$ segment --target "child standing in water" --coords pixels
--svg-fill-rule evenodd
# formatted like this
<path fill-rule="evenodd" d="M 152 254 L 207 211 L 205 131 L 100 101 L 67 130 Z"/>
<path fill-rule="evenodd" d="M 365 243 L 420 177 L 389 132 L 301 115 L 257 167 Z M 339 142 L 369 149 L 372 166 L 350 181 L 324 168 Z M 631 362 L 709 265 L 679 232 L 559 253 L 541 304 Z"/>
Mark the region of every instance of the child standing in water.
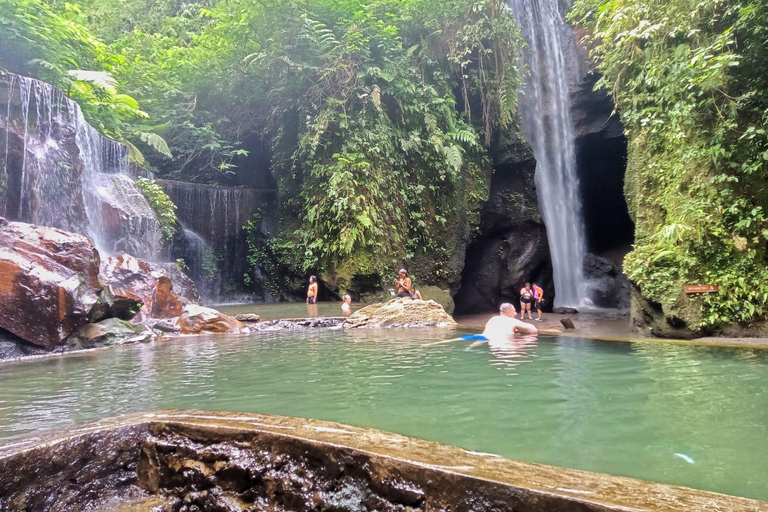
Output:
<path fill-rule="evenodd" d="M 352 302 L 351 296 L 347 294 L 342 297 L 343 302 L 341 307 L 343 312 L 343 313 L 347 314 L 351 312 L 351 300 Z"/>

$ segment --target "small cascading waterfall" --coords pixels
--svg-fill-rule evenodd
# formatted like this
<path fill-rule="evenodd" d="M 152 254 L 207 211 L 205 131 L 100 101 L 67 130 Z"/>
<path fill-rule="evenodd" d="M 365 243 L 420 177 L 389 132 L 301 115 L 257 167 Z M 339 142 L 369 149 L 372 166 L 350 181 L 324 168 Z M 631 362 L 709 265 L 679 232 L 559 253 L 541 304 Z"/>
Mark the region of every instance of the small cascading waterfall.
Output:
<path fill-rule="evenodd" d="M 184 259 L 206 303 L 219 303 L 237 301 L 243 290 L 243 275 L 253 271 L 248 265 L 247 259 L 248 251 L 247 237 L 243 226 L 257 215 L 260 229 L 265 233 L 274 232 L 275 213 L 275 192 L 271 190 L 213 186 L 162 180 L 158 180 L 170 198 L 178 206 L 177 215 L 183 229 L 175 238 L 172 257 Z"/>
<path fill-rule="evenodd" d="M 508 0 L 508 4 L 517 19 L 529 48 L 524 57 L 530 75 L 519 101 L 523 123 L 537 163 L 536 182 L 540 208 L 547 230 L 553 266 L 556 296 L 555 306 L 581 306 L 590 304 L 586 292 L 583 268 L 586 246 L 576 165 L 575 140 L 570 110 L 569 73 L 574 73 L 576 64 L 566 50 L 569 42 L 569 27 L 563 22 L 567 5 L 560 0 Z"/>
<path fill-rule="evenodd" d="M 0 72 L 0 103 L 7 102 L 5 112 L 0 111 L 0 133 L 4 132 L 0 181 L 0 215 L 13 220 L 60 228 L 88 236 L 103 254 L 126 252 L 145 259 L 156 260 L 162 257 L 162 232 L 155 216 L 146 200 L 136 186 L 130 173 L 129 154 L 126 147 L 103 136 L 87 123 L 79 106 L 54 87 L 38 80 Z"/>

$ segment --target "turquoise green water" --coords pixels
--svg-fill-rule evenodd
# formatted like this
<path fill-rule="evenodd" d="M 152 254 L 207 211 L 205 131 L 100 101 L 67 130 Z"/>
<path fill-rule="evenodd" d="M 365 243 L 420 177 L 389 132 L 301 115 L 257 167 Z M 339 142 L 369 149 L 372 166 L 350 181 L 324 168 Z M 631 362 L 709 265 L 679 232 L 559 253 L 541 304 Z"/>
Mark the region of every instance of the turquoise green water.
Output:
<path fill-rule="evenodd" d="M 189 408 L 268 413 L 326 419 L 401 433 L 518 459 L 627 476 L 768 500 L 768 350 L 730 349 L 654 343 L 612 343 L 573 338 L 542 338 L 538 342 L 469 347 L 467 342 L 433 343 L 457 335 L 440 330 L 347 332 L 328 331 L 192 338 L 0 366 L 0 437 L 15 436 L 129 412 L 165 408 Z"/>

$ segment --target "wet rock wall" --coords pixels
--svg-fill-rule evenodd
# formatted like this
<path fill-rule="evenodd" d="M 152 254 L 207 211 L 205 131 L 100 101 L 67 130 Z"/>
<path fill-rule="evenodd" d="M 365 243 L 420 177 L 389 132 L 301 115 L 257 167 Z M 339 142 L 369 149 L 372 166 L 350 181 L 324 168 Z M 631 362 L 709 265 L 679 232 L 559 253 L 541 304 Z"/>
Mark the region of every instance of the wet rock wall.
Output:
<path fill-rule="evenodd" d="M 251 220 L 264 235 L 275 232 L 277 224 L 276 191 L 247 188 L 222 187 L 163 180 L 157 181 L 177 206 L 177 215 L 180 225 L 172 244 L 171 259 L 183 259 L 205 302 L 211 304 L 217 304 L 247 300 L 267 300 L 259 271 L 250 266 L 247 259 L 248 254 L 247 233 L 243 227 Z M 244 284 L 244 274 L 251 276 L 251 286 Z"/>

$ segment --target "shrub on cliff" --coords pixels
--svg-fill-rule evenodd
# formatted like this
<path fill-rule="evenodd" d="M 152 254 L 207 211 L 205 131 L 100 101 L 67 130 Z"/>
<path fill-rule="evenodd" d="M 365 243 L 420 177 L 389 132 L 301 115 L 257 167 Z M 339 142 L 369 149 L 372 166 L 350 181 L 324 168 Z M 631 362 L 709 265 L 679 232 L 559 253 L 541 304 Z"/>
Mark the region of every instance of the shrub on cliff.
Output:
<path fill-rule="evenodd" d="M 692 0 L 614 2 L 606 0 L 575 0 L 573 18 L 594 31 L 590 38 L 603 76 L 599 84 L 612 92 L 630 141 L 626 187 L 627 197 L 636 225 L 636 246 L 626 259 L 625 270 L 646 297 L 668 309 L 692 310 L 681 290 L 685 283 L 719 283 L 721 293 L 701 298 L 685 320 L 694 328 L 708 328 L 727 323 L 765 319 L 768 311 L 768 221 L 766 217 L 768 162 L 768 4 L 765 0 L 711 2 Z"/>

